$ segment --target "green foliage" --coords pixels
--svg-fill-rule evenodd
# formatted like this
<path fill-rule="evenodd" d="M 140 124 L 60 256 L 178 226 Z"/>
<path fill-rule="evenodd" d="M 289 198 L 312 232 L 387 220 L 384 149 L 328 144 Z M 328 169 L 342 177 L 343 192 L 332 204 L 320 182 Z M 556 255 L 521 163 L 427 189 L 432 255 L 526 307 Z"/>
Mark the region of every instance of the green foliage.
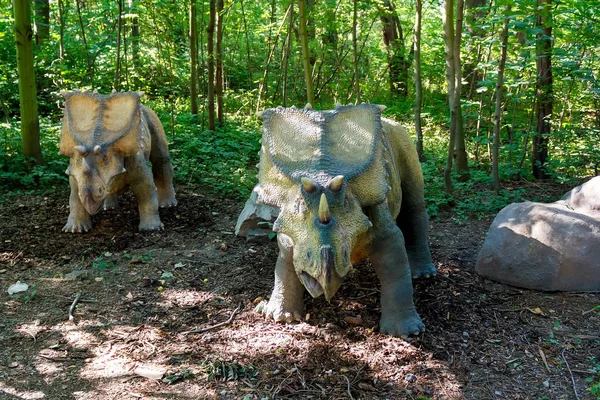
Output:
<path fill-rule="evenodd" d="M 53 125 L 44 119 L 41 124 L 42 129 L 41 142 L 46 164 L 29 166 L 33 164 L 21 154 L 20 126 L 17 122 L 0 124 L 0 188 L 7 190 L 22 189 L 26 190 L 54 188 L 68 181 L 67 177 L 64 172 L 68 165 L 68 159 L 58 155 L 58 125 Z"/>
<path fill-rule="evenodd" d="M 101 271 L 105 271 L 115 266 L 115 264 L 113 261 L 105 259 L 101 256 L 95 258 L 92 262 L 92 267 L 95 268 L 99 269 Z"/>
<path fill-rule="evenodd" d="M 234 381 L 246 378 L 253 380 L 258 376 L 259 372 L 253 365 L 244 365 L 235 360 L 231 361 L 225 361 L 221 359 L 217 359 L 215 360 L 205 360 L 202 364 L 209 381 L 215 380 L 226 381 Z"/>
<path fill-rule="evenodd" d="M 588 371 L 594 374 L 594 377 L 588 377 L 584 380 L 590 385 L 587 389 L 590 393 L 593 399 L 597 400 L 600 399 L 600 363 L 596 357 L 590 357 L 590 361 L 592 362 L 592 366 Z"/>
<path fill-rule="evenodd" d="M 258 161 L 258 152 L 260 148 L 260 137 L 255 126 L 229 124 L 214 131 L 202 131 L 195 121 L 193 116 L 186 115 L 177 118 L 175 126 L 175 134 L 171 139 L 170 151 L 176 173 L 176 182 L 188 185 L 192 184 L 203 186 L 222 195 L 239 199 L 247 198 L 256 183 L 256 165 Z"/>

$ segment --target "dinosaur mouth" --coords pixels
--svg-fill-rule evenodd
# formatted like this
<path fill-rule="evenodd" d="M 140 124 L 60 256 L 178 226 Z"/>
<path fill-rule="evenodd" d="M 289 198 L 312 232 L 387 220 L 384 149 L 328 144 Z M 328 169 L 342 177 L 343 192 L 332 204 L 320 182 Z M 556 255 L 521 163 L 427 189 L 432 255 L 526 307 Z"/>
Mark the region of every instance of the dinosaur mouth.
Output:
<path fill-rule="evenodd" d="M 324 290 L 320 283 L 314 278 L 307 273 L 303 271 L 299 276 L 300 280 L 309 293 L 313 298 L 317 298 L 323 294 Z"/>
<path fill-rule="evenodd" d="M 95 201 L 91 195 L 87 196 L 83 199 L 82 203 L 87 212 L 91 215 L 95 215 L 98 211 L 101 205 L 102 205 L 102 201 Z"/>

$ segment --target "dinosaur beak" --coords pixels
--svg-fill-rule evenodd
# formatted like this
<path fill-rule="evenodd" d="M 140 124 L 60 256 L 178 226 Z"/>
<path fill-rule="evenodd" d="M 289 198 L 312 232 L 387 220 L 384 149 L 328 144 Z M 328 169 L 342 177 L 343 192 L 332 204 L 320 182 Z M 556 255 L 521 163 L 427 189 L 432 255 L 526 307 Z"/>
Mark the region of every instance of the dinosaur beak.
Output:
<path fill-rule="evenodd" d="M 307 272 L 302 272 L 299 277 L 301 281 L 312 297 L 316 298 L 323 294 L 328 302 L 335 294 L 341 285 L 342 279 L 337 272 L 335 268 L 334 255 L 331 247 L 327 245 L 321 247 L 320 256 L 320 261 L 321 265 L 320 274 L 316 277 L 311 277 Z"/>
<path fill-rule="evenodd" d="M 94 198 L 93 192 L 91 188 L 87 188 L 84 192 L 83 197 L 81 200 L 82 204 L 86 210 L 90 215 L 95 215 L 98 211 L 103 202 L 102 200 L 99 201 Z"/>

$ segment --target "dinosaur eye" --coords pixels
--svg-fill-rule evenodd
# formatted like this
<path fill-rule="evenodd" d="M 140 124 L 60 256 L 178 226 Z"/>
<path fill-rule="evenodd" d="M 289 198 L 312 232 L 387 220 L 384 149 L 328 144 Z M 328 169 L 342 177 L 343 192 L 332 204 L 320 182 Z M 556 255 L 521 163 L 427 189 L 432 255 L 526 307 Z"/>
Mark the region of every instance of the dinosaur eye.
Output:
<path fill-rule="evenodd" d="M 350 209 L 350 204 L 348 199 L 346 197 L 344 200 L 344 209 L 347 213 Z"/>

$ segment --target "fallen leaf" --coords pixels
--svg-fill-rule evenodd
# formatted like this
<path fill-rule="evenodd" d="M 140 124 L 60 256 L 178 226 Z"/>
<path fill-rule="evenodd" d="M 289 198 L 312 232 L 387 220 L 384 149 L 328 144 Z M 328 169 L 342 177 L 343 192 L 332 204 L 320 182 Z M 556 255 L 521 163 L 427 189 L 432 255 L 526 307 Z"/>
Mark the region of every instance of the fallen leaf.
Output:
<path fill-rule="evenodd" d="M 134 371 L 135 374 L 146 378 L 151 379 L 158 380 L 162 378 L 166 372 L 165 369 L 154 367 L 137 367 Z"/>
<path fill-rule="evenodd" d="M 530 308 L 528 308 L 528 312 L 529 311 L 534 314 L 539 315 L 545 315 L 542 310 L 538 307 L 532 309 Z"/>
<path fill-rule="evenodd" d="M 350 325 L 357 326 L 363 325 L 362 324 L 363 322 L 361 318 L 360 317 L 346 316 L 345 318 L 344 316 L 344 321 Z"/>

